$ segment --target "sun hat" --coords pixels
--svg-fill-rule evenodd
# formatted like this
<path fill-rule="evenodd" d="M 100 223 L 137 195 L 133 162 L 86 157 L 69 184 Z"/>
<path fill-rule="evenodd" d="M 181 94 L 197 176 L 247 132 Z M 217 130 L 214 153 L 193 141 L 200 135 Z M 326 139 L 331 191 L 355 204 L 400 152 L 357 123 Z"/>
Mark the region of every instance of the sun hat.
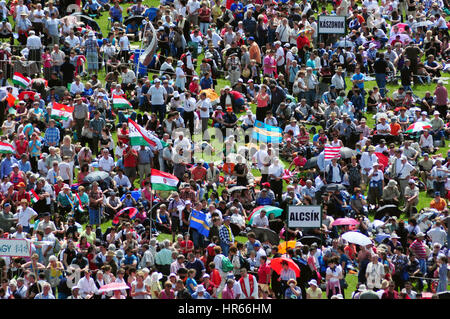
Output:
<path fill-rule="evenodd" d="M 394 231 L 391 235 L 391 239 L 400 239 L 400 238 Z"/>
<path fill-rule="evenodd" d="M 381 289 L 385 289 L 389 287 L 389 281 L 385 279 L 386 280 L 383 280 L 381 285 Z"/>
<path fill-rule="evenodd" d="M 309 285 L 313 285 L 317 287 L 318 287 L 317 281 L 314 279 L 310 280 L 308 283 Z"/>
<path fill-rule="evenodd" d="M 368 290 L 367 289 L 366 285 L 364 284 L 360 284 L 362 285 L 359 285 L 358 291 L 361 292 Z"/>
<path fill-rule="evenodd" d="M 198 294 L 199 293 L 207 291 L 206 290 L 202 284 L 198 285 L 196 290 Z"/>
<path fill-rule="evenodd" d="M 414 184 L 415 183 L 414 179 L 409 179 L 408 183 L 410 184 Z"/>
<path fill-rule="evenodd" d="M 417 233 L 416 237 L 425 237 L 425 234 L 422 232 L 418 232 L 420 233 Z"/>

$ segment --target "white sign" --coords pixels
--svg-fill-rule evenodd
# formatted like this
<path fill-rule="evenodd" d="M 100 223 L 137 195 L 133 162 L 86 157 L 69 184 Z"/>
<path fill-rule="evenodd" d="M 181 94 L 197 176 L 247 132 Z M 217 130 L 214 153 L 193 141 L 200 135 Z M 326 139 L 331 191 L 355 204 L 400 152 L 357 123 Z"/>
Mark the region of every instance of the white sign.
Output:
<path fill-rule="evenodd" d="M 344 16 L 337 16 L 319 15 L 318 20 L 318 33 L 321 34 L 345 34 L 346 32 L 346 17 Z"/>
<path fill-rule="evenodd" d="M 31 255 L 31 246 L 29 242 L 27 240 L 23 239 L 0 239 L 0 256 L 21 257 L 30 257 Z"/>
<path fill-rule="evenodd" d="M 320 228 L 322 224 L 321 206 L 289 206 L 288 219 L 288 228 Z"/>

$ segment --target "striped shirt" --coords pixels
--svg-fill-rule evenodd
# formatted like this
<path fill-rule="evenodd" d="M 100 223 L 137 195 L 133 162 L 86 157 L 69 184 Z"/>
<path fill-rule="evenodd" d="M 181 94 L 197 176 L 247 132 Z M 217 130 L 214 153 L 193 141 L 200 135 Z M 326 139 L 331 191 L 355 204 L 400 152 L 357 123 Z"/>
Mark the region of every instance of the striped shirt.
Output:
<path fill-rule="evenodd" d="M 419 259 L 426 259 L 427 257 L 426 248 L 425 250 L 425 245 L 422 241 L 416 240 L 410 245 L 410 248 L 414 253 L 417 257 Z"/>
<path fill-rule="evenodd" d="M 222 225 L 219 230 L 219 235 L 220 241 L 225 243 L 227 244 L 234 243 L 234 237 L 233 235 L 230 227 L 226 227 L 225 225 Z"/>

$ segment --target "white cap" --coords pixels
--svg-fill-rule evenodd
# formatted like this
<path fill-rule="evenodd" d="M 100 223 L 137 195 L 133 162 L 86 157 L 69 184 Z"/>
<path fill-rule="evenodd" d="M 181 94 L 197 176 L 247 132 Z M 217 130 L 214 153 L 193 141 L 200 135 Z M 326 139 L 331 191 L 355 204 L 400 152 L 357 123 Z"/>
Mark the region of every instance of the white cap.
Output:
<path fill-rule="evenodd" d="M 173 97 L 178 98 L 180 95 L 178 91 L 175 91 L 173 95 Z"/>
<path fill-rule="evenodd" d="M 154 81 L 154 83 L 160 83 L 161 82 L 159 78 L 156 78 Z"/>

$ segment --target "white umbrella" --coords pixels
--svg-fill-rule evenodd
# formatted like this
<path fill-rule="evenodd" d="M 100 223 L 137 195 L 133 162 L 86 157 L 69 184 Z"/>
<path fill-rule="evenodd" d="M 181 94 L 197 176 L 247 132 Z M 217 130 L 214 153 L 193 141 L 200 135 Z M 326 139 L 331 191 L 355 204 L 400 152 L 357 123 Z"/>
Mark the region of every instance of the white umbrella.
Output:
<path fill-rule="evenodd" d="M 371 224 L 372 228 L 375 229 L 385 224 L 384 223 L 384 222 L 380 220 L 374 220 Z"/>
<path fill-rule="evenodd" d="M 355 46 L 354 42 L 353 42 L 349 40 L 342 40 L 338 42 L 335 45 L 335 47 L 341 47 L 348 48 L 355 47 Z"/>
<path fill-rule="evenodd" d="M 433 24 L 433 22 L 429 21 L 420 21 L 422 22 L 417 22 L 413 24 L 414 29 L 415 28 L 420 27 L 427 27 Z"/>
<path fill-rule="evenodd" d="M 370 244 L 372 244 L 372 242 L 370 238 L 366 236 L 361 233 L 354 231 L 349 231 L 351 232 L 347 232 L 342 235 L 342 238 L 351 243 L 357 244 L 362 246 L 366 246 Z"/>

